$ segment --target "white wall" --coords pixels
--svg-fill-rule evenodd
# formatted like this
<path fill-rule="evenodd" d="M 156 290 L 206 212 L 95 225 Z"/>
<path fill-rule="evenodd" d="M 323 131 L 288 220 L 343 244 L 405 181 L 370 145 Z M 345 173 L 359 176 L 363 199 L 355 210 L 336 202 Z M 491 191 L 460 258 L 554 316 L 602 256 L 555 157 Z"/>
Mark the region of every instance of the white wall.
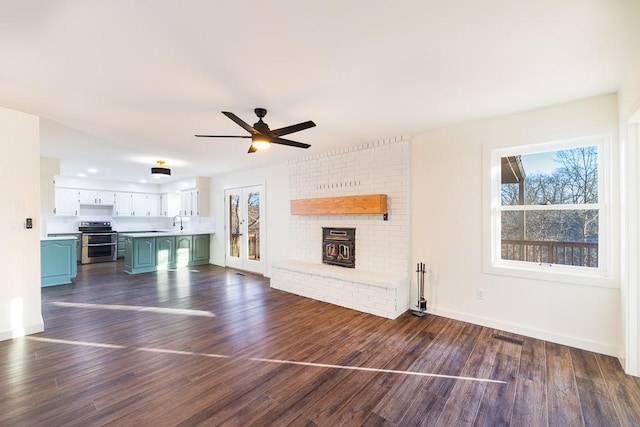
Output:
<path fill-rule="evenodd" d="M 130 192 L 153 193 L 162 193 L 162 185 L 150 183 L 136 183 L 117 181 L 83 178 L 64 176 L 55 176 L 55 186 L 63 188 L 85 189 L 94 190 Z"/>
<path fill-rule="evenodd" d="M 640 58 L 638 58 L 627 71 L 626 76 L 620 89 L 618 94 L 620 118 L 623 123 L 625 122 L 640 109 Z"/>
<path fill-rule="evenodd" d="M 42 331 L 44 326 L 41 312 L 40 281 L 40 175 L 39 120 L 36 116 L 0 108 L 0 144 L 9 156 L 3 163 L 0 177 L 4 183 L 2 196 L 3 200 L 3 207 L 0 214 L 0 234 L 4 242 L 0 247 L 0 257 L 4 265 L 0 269 L 0 340 Z M 25 229 L 25 218 L 31 218 L 35 221 L 33 229 Z"/>
<path fill-rule="evenodd" d="M 441 315 L 615 356 L 620 356 L 621 327 L 620 314 L 620 290 L 608 288 L 483 274 L 483 254 L 488 248 L 482 238 L 483 214 L 490 197 L 483 192 L 483 173 L 487 172 L 483 160 L 483 146 L 491 149 L 607 133 L 611 133 L 616 145 L 618 140 L 617 98 L 614 94 L 518 114 L 464 124 L 415 136 L 412 142 L 412 253 L 414 263 L 424 261 L 429 269 L 427 298 L 430 311 Z M 485 300 L 476 299 L 476 289 L 484 289 Z M 619 279 L 619 265 L 615 264 L 614 276 Z M 620 246 L 617 233 L 613 238 L 615 247 Z M 615 155 L 614 171 L 618 171 Z M 618 213 L 612 211 L 612 216 L 617 219 Z"/>
<path fill-rule="evenodd" d="M 210 179 L 212 213 L 215 220 L 215 232 L 211 245 L 211 264 L 225 266 L 225 230 L 224 193 L 225 189 L 264 184 L 266 202 L 266 270 L 265 275 L 270 278 L 270 267 L 271 263 L 287 257 L 287 243 L 289 239 L 288 229 L 289 207 L 289 195 L 288 168 L 286 164 L 278 164 L 270 166 L 215 176 Z"/>

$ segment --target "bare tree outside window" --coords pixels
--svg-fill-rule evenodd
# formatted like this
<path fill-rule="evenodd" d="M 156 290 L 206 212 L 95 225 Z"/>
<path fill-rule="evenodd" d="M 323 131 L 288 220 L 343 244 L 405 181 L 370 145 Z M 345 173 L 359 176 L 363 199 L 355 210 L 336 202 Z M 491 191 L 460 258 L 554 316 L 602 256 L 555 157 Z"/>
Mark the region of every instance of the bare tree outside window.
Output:
<path fill-rule="evenodd" d="M 248 259 L 255 260 L 260 260 L 260 192 L 252 192 L 248 194 L 247 200 L 248 220 Z"/>
<path fill-rule="evenodd" d="M 586 146 L 545 153 L 525 154 L 501 159 L 521 166 L 517 173 L 501 177 L 501 196 L 503 209 L 501 213 L 502 259 L 591 267 L 598 267 L 598 244 L 599 222 L 598 193 L 598 146 Z M 538 160 L 546 160 L 546 167 L 528 172 L 529 156 Z"/>
<path fill-rule="evenodd" d="M 241 234 L 240 227 L 239 204 L 240 199 L 239 195 L 229 195 L 229 216 L 230 220 L 229 241 L 229 255 L 233 257 L 240 257 L 240 238 Z"/>

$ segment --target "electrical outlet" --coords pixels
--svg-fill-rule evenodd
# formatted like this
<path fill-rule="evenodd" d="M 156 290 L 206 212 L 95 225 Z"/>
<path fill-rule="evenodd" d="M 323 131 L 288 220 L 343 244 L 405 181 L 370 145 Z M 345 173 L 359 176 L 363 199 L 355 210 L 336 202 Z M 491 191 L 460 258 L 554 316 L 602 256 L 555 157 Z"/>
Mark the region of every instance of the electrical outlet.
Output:
<path fill-rule="evenodd" d="M 485 290 L 481 289 L 477 289 L 476 292 L 476 298 L 479 300 L 484 300 L 485 298 Z"/>
<path fill-rule="evenodd" d="M 33 227 L 33 223 L 32 218 L 26 218 L 26 223 L 25 225 L 26 229 L 32 229 Z"/>

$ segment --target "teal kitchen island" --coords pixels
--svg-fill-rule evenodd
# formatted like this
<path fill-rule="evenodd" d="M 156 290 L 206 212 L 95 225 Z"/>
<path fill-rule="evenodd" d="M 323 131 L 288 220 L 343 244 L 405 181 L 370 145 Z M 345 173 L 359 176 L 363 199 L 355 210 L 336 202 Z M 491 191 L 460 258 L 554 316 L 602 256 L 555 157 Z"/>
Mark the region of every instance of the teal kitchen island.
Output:
<path fill-rule="evenodd" d="M 130 274 L 135 274 L 207 264 L 209 263 L 210 251 L 210 237 L 211 231 L 195 232 L 190 231 L 176 232 L 164 232 L 121 233 L 124 238 L 124 271 Z"/>

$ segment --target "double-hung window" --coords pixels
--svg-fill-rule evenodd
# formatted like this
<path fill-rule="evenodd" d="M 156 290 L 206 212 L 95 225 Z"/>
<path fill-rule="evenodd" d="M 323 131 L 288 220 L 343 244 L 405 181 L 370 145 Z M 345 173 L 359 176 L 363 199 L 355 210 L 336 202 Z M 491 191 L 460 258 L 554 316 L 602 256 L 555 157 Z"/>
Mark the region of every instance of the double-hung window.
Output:
<path fill-rule="evenodd" d="M 606 172 L 610 136 L 596 136 L 591 137 L 524 146 L 491 150 L 491 219 L 489 272 L 583 283 L 597 284 L 599 278 L 608 278 L 610 254 L 610 234 Z"/>

